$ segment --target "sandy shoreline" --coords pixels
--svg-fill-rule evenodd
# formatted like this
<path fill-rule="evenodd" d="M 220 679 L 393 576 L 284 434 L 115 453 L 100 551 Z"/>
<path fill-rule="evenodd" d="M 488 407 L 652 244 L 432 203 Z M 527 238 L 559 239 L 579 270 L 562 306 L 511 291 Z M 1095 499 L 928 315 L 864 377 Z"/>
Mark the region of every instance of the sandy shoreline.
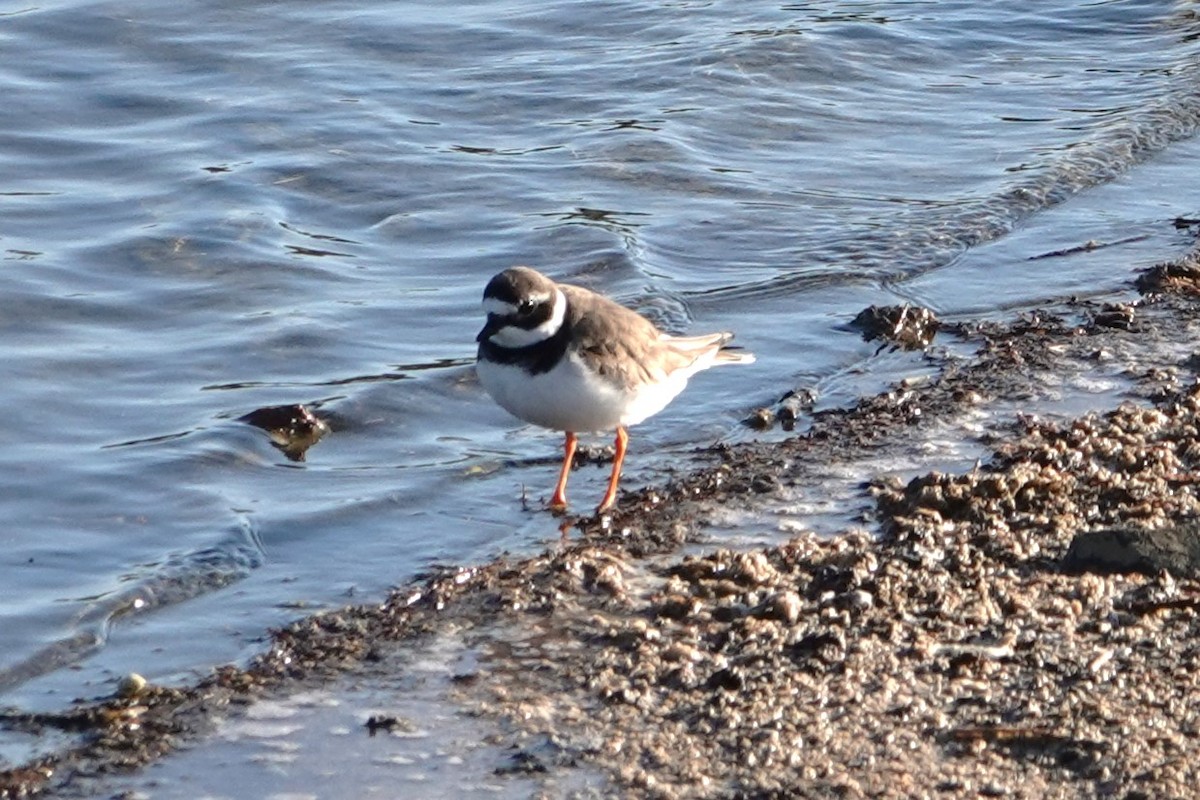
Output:
<path fill-rule="evenodd" d="M 863 399 L 854 408 L 818 413 L 807 433 L 777 444 L 744 444 L 713 451 L 711 468 L 625 496 L 610 520 L 579 519 L 570 539 L 536 556 L 450 571 L 398 591 L 381 605 L 352 607 L 303 619 L 274 634 L 269 647 L 245 668 L 223 667 L 195 685 L 177 688 L 127 686 L 125 693 L 57 715 L 5 712 L 0 723 L 33 733 L 68 730 L 74 744 L 0 775 L 0 798 L 87 795 L 109 774 L 151 763 L 186 742 L 201 742 L 218 718 L 236 716 L 259 698 L 287 695 L 346 674 L 371 675 L 450 631 L 473 655 L 469 668 L 452 675 L 445 702 L 478 719 L 554 797 L 560 776 L 582 765 L 605 778 L 585 796 L 694 797 L 1187 797 L 1200 780 L 1200 763 L 1192 756 L 1200 738 L 1200 589 L 1186 551 L 1195 534 L 1177 526 L 1200 512 L 1200 398 L 1191 346 L 1200 328 L 1193 258 L 1141 286 L 1149 294 L 1127 304 L 1068 302 L 1009 320 L 942 331 L 969 346 L 972 356 L 940 359 L 936 378 Z M 1127 399 L 1106 411 L 1054 423 L 1018 415 L 1003 435 L 988 434 L 989 459 L 961 473 L 927 472 L 905 482 L 882 476 L 863 489 L 874 508 L 870 524 L 832 539 L 803 534 L 777 547 L 681 556 L 713 507 L 728 502 L 749 507 L 805 480 L 811 466 L 879 457 L 924 430 L 1040 392 L 1100 380 L 1125 386 Z M 1112 574 L 1112 543 L 1078 543 L 1077 534 L 1115 530 L 1135 539 L 1143 529 L 1180 532 L 1173 562 L 1142 553 Z"/>

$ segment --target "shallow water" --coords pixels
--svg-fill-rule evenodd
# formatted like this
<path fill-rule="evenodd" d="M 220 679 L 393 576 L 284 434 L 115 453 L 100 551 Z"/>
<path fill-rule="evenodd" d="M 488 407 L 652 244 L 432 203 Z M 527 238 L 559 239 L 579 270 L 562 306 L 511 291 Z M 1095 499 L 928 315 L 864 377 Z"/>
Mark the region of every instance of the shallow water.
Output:
<path fill-rule="evenodd" d="M 308 800 L 323 797 L 384 798 L 464 798 L 599 797 L 604 777 L 579 765 L 561 776 L 547 773 L 561 747 L 542 739 L 517 750 L 474 715 L 460 714 L 443 696 L 454 693 L 452 677 L 463 665 L 460 648 L 473 652 L 453 634 L 422 648 L 421 657 L 387 665 L 386 675 L 358 676 L 327 688 L 299 693 L 281 700 L 265 699 L 247 708 L 245 715 L 217 721 L 205 745 L 156 764 L 137 775 L 120 777 L 106 786 L 106 796 L 120 783 L 119 795 L 160 800 L 182 800 L 256 797 L 266 800 Z M 384 728 L 368 728 L 372 720 L 395 723 Z"/>
<path fill-rule="evenodd" d="M 1195 133 L 1200 117 L 1195 5 L 1169 2 L 919 3 L 598 2 L 585 5 L 493 1 L 447 10 L 441 3 L 321 4 L 77 2 L 0 13 L 0 254 L 3 260 L 0 491 L 6 518 L 0 562 L 0 702 L 47 708 L 103 691 L 130 669 L 165 682 L 254 652 L 268 628 L 310 609 L 372 599 L 438 561 L 462 562 L 535 547 L 559 534 L 549 515 L 521 510 L 522 490 L 537 501 L 552 484 L 559 437 L 515 423 L 483 396 L 471 375 L 480 291 L 494 271 L 522 262 L 617 296 L 673 331 L 735 330 L 758 364 L 699 376 L 682 400 L 634 432 L 627 484 L 658 481 L 700 445 L 753 436 L 737 420 L 792 387 L 816 388 L 824 405 L 841 405 L 905 369 L 841 326 L 869 303 L 918 302 L 949 318 L 992 316 L 1054 296 L 1122 293 L 1133 269 L 1177 254 L 1194 240 L 1171 220 L 1200 211 Z M 295 463 L 239 417 L 261 406 L 307 403 L 334 431 Z M 585 467 L 572 477 L 573 499 L 586 507 L 602 494 L 605 470 Z M 1061 257 L 1031 258 L 1091 241 L 1119 244 Z"/>

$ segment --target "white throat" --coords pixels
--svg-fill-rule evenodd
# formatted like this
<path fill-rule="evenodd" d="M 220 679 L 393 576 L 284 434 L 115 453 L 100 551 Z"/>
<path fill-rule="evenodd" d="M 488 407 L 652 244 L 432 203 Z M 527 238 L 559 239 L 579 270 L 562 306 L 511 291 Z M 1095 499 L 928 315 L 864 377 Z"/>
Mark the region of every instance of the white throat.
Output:
<path fill-rule="evenodd" d="M 532 329 L 527 329 L 511 325 L 505 326 L 490 337 L 490 342 L 507 349 L 517 349 L 540 343 L 552 337 L 560 330 L 565 318 L 567 303 L 566 298 L 562 291 L 556 288 L 552 313 L 549 319 Z"/>

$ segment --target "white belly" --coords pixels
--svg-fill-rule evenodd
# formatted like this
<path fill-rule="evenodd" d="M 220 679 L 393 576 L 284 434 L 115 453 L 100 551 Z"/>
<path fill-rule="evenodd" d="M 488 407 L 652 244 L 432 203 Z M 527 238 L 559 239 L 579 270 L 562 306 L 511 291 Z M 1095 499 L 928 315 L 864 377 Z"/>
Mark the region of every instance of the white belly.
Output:
<path fill-rule="evenodd" d="M 642 387 L 633 391 L 625 391 L 587 371 L 578 357 L 573 355 L 563 359 L 551 371 L 532 376 L 517 366 L 479 361 L 476 367 L 482 385 L 499 405 L 518 418 L 545 428 L 579 433 L 610 430 L 620 426 L 634 425 L 661 410 L 686 386 L 687 375 L 672 376 L 666 383 Z"/>

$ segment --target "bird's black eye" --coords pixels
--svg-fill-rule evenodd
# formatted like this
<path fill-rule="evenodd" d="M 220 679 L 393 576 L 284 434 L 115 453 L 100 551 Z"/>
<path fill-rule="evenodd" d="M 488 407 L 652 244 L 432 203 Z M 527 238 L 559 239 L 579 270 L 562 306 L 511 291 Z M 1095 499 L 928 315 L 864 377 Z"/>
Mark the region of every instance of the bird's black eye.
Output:
<path fill-rule="evenodd" d="M 527 299 L 521 301 L 518 306 L 518 313 L 524 315 L 531 313 L 537 305 L 533 300 Z"/>

